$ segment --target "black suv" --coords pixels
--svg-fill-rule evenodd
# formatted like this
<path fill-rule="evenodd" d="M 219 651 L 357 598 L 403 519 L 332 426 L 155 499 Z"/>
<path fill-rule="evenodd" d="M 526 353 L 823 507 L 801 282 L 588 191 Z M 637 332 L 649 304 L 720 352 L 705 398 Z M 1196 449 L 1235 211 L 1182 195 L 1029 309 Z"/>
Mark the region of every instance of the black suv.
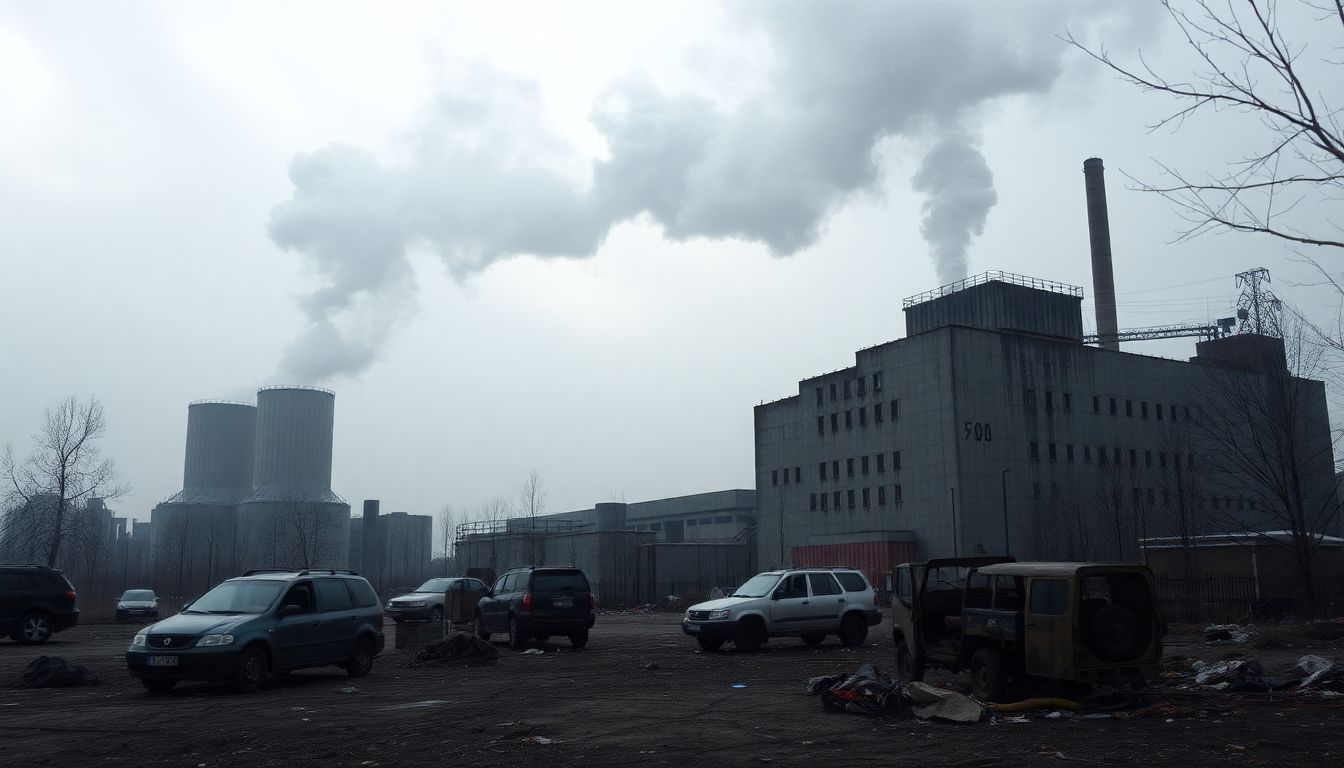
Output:
<path fill-rule="evenodd" d="M 69 629 L 77 624 L 79 612 L 76 606 L 76 591 L 60 570 L 40 565 L 0 565 L 0 637 L 7 634 L 21 644 L 44 643 L 53 633 Z"/>
<path fill-rule="evenodd" d="M 303 668 L 334 665 L 345 668 L 352 678 L 367 674 L 384 646 L 383 615 L 377 595 L 368 582 L 351 570 L 257 570 L 223 582 L 187 605 L 181 613 L 140 630 L 125 655 L 131 676 L 139 678 L 151 693 L 167 693 L 180 679 L 230 682 L 239 692 L 259 689 L 269 672 L 280 674 Z"/>
<path fill-rule="evenodd" d="M 595 599 L 588 580 L 582 570 L 572 567 L 551 567 L 529 566 L 508 571 L 498 579 L 492 590 L 478 602 L 475 617 L 475 629 L 477 637 L 488 641 L 494 632 L 507 632 L 511 649 L 522 650 L 530 639 L 545 641 L 552 636 L 566 635 L 574 648 L 585 647 L 594 620 Z"/>

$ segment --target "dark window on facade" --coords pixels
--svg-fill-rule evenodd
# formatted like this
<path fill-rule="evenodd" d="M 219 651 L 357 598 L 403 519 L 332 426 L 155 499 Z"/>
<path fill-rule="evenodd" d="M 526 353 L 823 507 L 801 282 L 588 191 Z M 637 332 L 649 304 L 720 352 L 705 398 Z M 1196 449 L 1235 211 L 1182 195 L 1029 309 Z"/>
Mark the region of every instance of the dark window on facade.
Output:
<path fill-rule="evenodd" d="M 1149 419 L 1148 405 L 1148 401 L 1141 401 L 1140 405 L 1141 407 L 1141 419 Z"/>
<path fill-rule="evenodd" d="M 795 467 L 794 472 L 794 479 L 795 483 L 801 483 L 801 467 Z"/>
<path fill-rule="evenodd" d="M 820 506 L 822 511 L 828 511 L 828 494 L 824 493 L 820 493 Z"/>
<path fill-rule="evenodd" d="M 1152 461 L 1152 450 L 1145 450 L 1145 467 L 1150 468 L 1153 466 Z"/>
<path fill-rule="evenodd" d="M 870 506 L 870 488 L 862 488 L 862 506 L 866 508 Z"/>
<path fill-rule="evenodd" d="M 846 473 L 847 477 L 854 477 L 854 459 L 849 457 L 846 461 Z"/>
<path fill-rule="evenodd" d="M 1131 448 L 1129 451 L 1129 462 L 1130 466 L 1137 466 L 1137 454 L 1136 449 Z"/>
<path fill-rule="evenodd" d="M 1093 396 L 1092 400 L 1093 404 L 1093 410 L 1094 414 L 1101 414 L 1100 396 Z"/>
<path fill-rule="evenodd" d="M 1133 417 L 1133 404 L 1132 400 L 1126 399 L 1126 417 Z"/>
<path fill-rule="evenodd" d="M 881 402 L 873 404 L 874 421 L 879 423 L 883 421 L 883 410 Z"/>
<path fill-rule="evenodd" d="M 889 416 L 892 421 L 899 419 L 899 399 L 889 401 Z"/>
<path fill-rule="evenodd" d="M 1116 465 L 1120 465 L 1122 463 L 1121 454 L 1121 450 L 1119 446 L 1115 446 L 1113 449 L 1113 460 Z"/>
<path fill-rule="evenodd" d="M 855 491 L 851 489 L 846 492 L 846 499 L 848 508 L 852 509 L 855 508 L 855 497 L 856 499 Z"/>
<path fill-rule="evenodd" d="M 823 387 L 817 387 L 815 391 L 816 391 L 816 403 L 819 405 L 823 403 Z"/>
<path fill-rule="evenodd" d="M 825 426 L 824 428 L 825 421 L 824 416 L 817 416 L 817 431 L 819 435 L 823 435 L 825 432 Z"/>
<path fill-rule="evenodd" d="M 903 492 L 901 483 L 893 486 L 893 503 L 903 503 Z"/>
<path fill-rule="evenodd" d="M 1185 421 L 1190 421 L 1191 419 L 1190 409 L 1188 405 L 1183 407 L 1184 412 L 1183 415 Z"/>
<path fill-rule="evenodd" d="M 1066 444 L 1066 461 L 1070 463 L 1075 462 L 1074 445 L 1072 444 Z"/>
<path fill-rule="evenodd" d="M 1039 460 L 1039 444 L 1033 441 L 1029 443 L 1029 458 L 1032 460 Z"/>
<path fill-rule="evenodd" d="M 833 381 L 829 386 L 830 394 L 830 400 L 834 402 L 837 398 L 837 392 L 836 385 Z"/>
<path fill-rule="evenodd" d="M 1048 455 L 1049 461 L 1053 462 L 1057 461 L 1057 447 L 1055 443 L 1048 443 Z"/>
<path fill-rule="evenodd" d="M 1103 465 L 1107 464 L 1107 450 L 1105 446 L 1099 446 L 1097 456 L 1099 465 Z"/>
<path fill-rule="evenodd" d="M 1156 419 L 1160 421 L 1164 420 L 1164 409 L 1163 404 L 1159 403 L 1155 403 L 1155 415 Z"/>
<path fill-rule="evenodd" d="M 878 486 L 878 505 L 884 505 L 887 503 L 886 494 L 886 486 Z"/>
<path fill-rule="evenodd" d="M 864 377 L 860 376 L 856 381 L 857 385 L 857 392 L 858 396 L 862 397 L 866 395 L 866 381 Z"/>
<path fill-rule="evenodd" d="M 885 472 L 885 454 L 876 454 L 877 464 L 877 471 L 881 473 Z"/>
<path fill-rule="evenodd" d="M 866 454 L 865 456 L 861 457 L 861 473 L 865 475 L 869 474 L 869 458 Z"/>
<path fill-rule="evenodd" d="M 1181 470 L 1182 459 L 1181 455 L 1178 453 L 1174 453 L 1173 458 L 1174 466 L 1176 470 Z"/>
<path fill-rule="evenodd" d="M 1029 608 L 1031 613 L 1044 616 L 1062 616 L 1067 613 L 1069 589 L 1069 581 L 1061 579 L 1038 579 L 1032 580 L 1030 591 Z"/>
<path fill-rule="evenodd" d="M 851 381 L 847 379 L 843 381 L 843 395 L 845 399 L 849 399 L 851 396 Z"/>
<path fill-rule="evenodd" d="M 893 457 L 892 464 L 893 470 L 898 470 L 902 468 L 901 459 L 901 453 L 902 452 L 898 451 L 893 452 Z"/>
<path fill-rule="evenodd" d="M 877 393 L 882 391 L 883 377 L 882 372 L 879 371 L 872 374 L 872 387 L 874 392 Z"/>
<path fill-rule="evenodd" d="M 819 479 L 824 482 L 827 478 L 827 474 L 826 470 L 827 466 L 825 461 L 819 463 Z"/>
<path fill-rule="evenodd" d="M 1066 392 L 1062 394 L 1063 402 L 1063 410 L 1066 412 L 1071 412 L 1071 394 Z"/>
<path fill-rule="evenodd" d="M 1111 397 L 1113 398 L 1109 398 L 1109 415 L 1116 416 L 1118 411 L 1117 410 L 1117 403 L 1116 398 Z"/>
<path fill-rule="evenodd" d="M 832 479 L 838 480 L 840 477 L 839 460 L 832 460 Z"/>
<path fill-rule="evenodd" d="M 1023 404 L 1027 407 L 1036 407 L 1036 395 L 1034 389 L 1023 389 Z"/>
<path fill-rule="evenodd" d="M 778 485 L 778 470 L 772 470 L 771 476 L 772 478 L 772 486 Z"/>
<path fill-rule="evenodd" d="M 1047 412 L 1052 412 L 1054 409 L 1054 396 L 1052 391 L 1045 391 L 1045 408 Z"/>
<path fill-rule="evenodd" d="M 842 506 L 841 502 L 842 496 L 842 492 L 837 490 L 833 494 L 833 505 L 836 510 L 840 510 Z"/>
<path fill-rule="evenodd" d="M 1041 487 L 1039 482 L 1033 482 L 1033 489 L 1032 491 L 1034 499 L 1041 499 Z"/>
<path fill-rule="evenodd" d="M 1175 422 L 1178 421 L 1177 412 L 1176 406 L 1174 404 L 1169 406 L 1170 417 L 1171 421 Z"/>
<path fill-rule="evenodd" d="M 1160 468 L 1166 468 L 1167 464 L 1167 452 L 1159 452 L 1159 464 Z"/>
<path fill-rule="evenodd" d="M 845 427 L 847 430 L 852 429 L 853 423 L 852 414 L 852 410 L 846 410 L 844 415 L 845 417 Z"/>
<path fill-rule="evenodd" d="M 1084 454 L 1084 463 L 1088 463 L 1090 464 L 1092 460 L 1090 446 L 1085 445 L 1083 448 Z"/>
<path fill-rule="evenodd" d="M 790 474 L 788 469 L 786 467 L 783 471 L 783 481 L 785 485 L 789 485 L 789 478 Z"/>
<path fill-rule="evenodd" d="M 866 418 L 867 411 L 866 407 L 861 407 L 858 409 L 859 419 L 859 425 L 862 427 L 867 425 L 867 416 Z"/>
<path fill-rule="evenodd" d="M 838 431 L 838 414 L 833 412 L 830 416 L 830 427 L 832 432 Z"/>
<path fill-rule="evenodd" d="M 817 495 L 814 493 L 810 495 L 810 510 L 815 511 L 817 508 Z"/>

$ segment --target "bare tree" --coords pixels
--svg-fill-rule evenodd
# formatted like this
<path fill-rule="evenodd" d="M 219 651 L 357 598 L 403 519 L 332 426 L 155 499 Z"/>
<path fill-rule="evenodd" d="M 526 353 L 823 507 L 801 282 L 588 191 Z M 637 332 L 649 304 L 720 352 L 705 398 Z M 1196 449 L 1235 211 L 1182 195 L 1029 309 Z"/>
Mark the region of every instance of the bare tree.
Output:
<path fill-rule="evenodd" d="M 454 508 L 450 505 L 445 505 L 439 513 L 438 522 L 440 528 L 441 546 L 441 554 L 443 561 L 443 576 L 451 576 L 453 547 L 456 531 L 456 514 Z"/>
<path fill-rule="evenodd" d="M 1340 510 L 1334 477 L 1333 445 L 1323 417 L 1326 412 L 1324 385 L 1307 377 L 1318 372 L 1322 353 L 1304 326 L 1288 317 L 1283 324 L 1284 355 L 1266 350 L 1264 344 L 1224 362 L 1239 370 L 1209 369 L 1204 387 L 1208 408 L 1200 408 L 1195 426 L 1196 438 L 1205 451 L 1219 487 L 1238 494 L 1214 496 L 1209 513 L 1214 522 L 1239 533 L 1250 532 L 1262 536 L 1266 544 L 1286 547 L 1310 608 L 1319 608 L 1320 600 L 1316 558 L 1322 538 L 1338 526 Z"/>
<path fill-rule="evenodd" d="M 33 451 L 26 460 L 17 461 L 12 446 L 7 445 L 0 459 L 0 478 L 10 499 L 36 513 L 36 507 L 49 506 L 49 513 L 40 525 L 31 525 L 27 534 L 41 537 L 45 545 L 43 554 L 49 566 L 56 566 L 64 541 L 71 535 L 73 512 L 92 498 L 113 499 L 125 494 L 125 488 L 116 484 L 117 474 L 112 460 L 102 458 L 96 442 L 107 432 L 102 403 L 94 397 L 83 403 L 70 396 L 54 409 L 47 409 L 43 425 L 33 437 Z"/>
<path fill-rule="evenodd" d="M 530 473 L 520 492 L 521 511 L 528 521 L 526 536 L 529 564 L 541 565 L 544 558 L 544 535 L 538 529 L 538 518 L 545 513 L 547 493 L 542 482 L 541 475 L 534 469 Z"/>
<path fill-rule="evenodd" d="M 1304 204 L 1333 202 L 1344 189 L 1344 137 L 1337 106 L 1327 100 L 1343 73 L 1334 47 L 1308 58 L 1308 46 L 1290 40 L 1284 29 L 1292 25 L 1313 26 L 1323 35 L 1344 32 L 1344 0 L 1300 0 L 1286 12 L 1275 0 L 1241 0 L 1215 4 L 1202 0 L 1187 3 L 1163 0 L 1168 16 L 1202 66 L 1194 75 L 1160 74 L 1140 56 L 1135 64 L 1120 64 L 1103 48 L 1090 48 L 1069 35 L 1066 40 L 1143 91 L 1162 94 L 1175 100 L 1179 108 L 1152 128 L 1185 126 L 1197 115 L 1217 113 L 1217 133 L 1225 133 L 1227 122 L 1239 115 L 1256 120 L 1263 131 L 1261 146 L 1229 162 L 1226 171 L 1194 175 L 1165 164 L 1161 167 L 1176 183 L 1160 185 L 1138 182 L 1140 189 L 1160 194 L 1174 203 L 1190 225 L 1183 238 L 1209 231 L 1230 231 L 1265 234 L 1297 244 L 1344 248 L 1339 223 L 1296 209 Z"/>

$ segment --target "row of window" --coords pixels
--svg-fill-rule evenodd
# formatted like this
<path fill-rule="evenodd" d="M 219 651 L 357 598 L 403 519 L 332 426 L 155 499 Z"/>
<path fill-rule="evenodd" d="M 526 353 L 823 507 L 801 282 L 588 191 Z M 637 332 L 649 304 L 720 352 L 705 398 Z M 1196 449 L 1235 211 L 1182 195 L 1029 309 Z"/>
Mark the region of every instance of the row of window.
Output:
<path fill-rule="evenodd" d="M 870 468 L 875 467 L 877 473 L 885 473 L 887 466 L 887 454 L 876 454 L 871 457 L 866 455 L 858 458 L 859 473 L 866 476 L 870 473 Z M 830 469 L 829 478 L 837 481 L 841 478 L 840 467 L 840 460 L 832 460 L 829 465 Z M 845 463 L 845 477 L 855 477 L 856 462 L 855 458 L 846 458 Z M 892 451 L 891 456 L 891 469 L 900 471 L 902 464 L 900 451 Z M 818 464 L 819 473 L 818 477 L 820 481 L 828 481 L 828 463 L 823 461 Z"/>
<path fill-rule="evenodd" d="M 861 375 L 854 379 L 845 379 L 840 383 L 844 399 L 849 399 L 856 392 L 858 397 L 865 397 L 867 393 L 867 382 L 871 380 L 871 387 L 874 394 L 882 392 L 883 377 L 881 371 L 872 374 L 870 379 L 866 377 Z M 836 381 L 832 381 L 829 385 L 829 394 L 831 403 L 837 401 L 839 392 Z M 820 405 L 824 403 L 825 387 L 819 386 L 815 388 L 816 404 Z"/>
<path fill-rule="evenodd" d="M 844 508 L 854 509 L 860 501 L 863 508 L 870 508 L 874 495 L 869 487 L 857 490 L 851 490 L 816 493 L 810 494 L 809 509 L 827 511 L 832 507 L 837 510 Z M 888 503 L 888 497 L 893 504 L 903 504 L 903 492 L 901 483 L 890 486 L 877 486 L 875 496 L 877 505 L 884 506 Z"/>
<path fill-rule="evenodd" d="M 1208 509 L 1229 511 L 1235 509 L 1241 511 L 1262 509 L 1257 499 L 1213 494 L 1207 496 L 1200 494 L 1190 499 L 1191 503 L 1200 510 Z M 1155 506 L 1159 497 L 1163 507 L 1172 507 L 1172 491 L 1168 488 L 1156 489 L 1152 487 L 1132 487 L 1131 492 L 1131 505 L 1137 507 L 1141 505 Z M 1041 482 L 1033 482 L 1032 495 L 1037 499 L 1042 498 Z M 1121 489 L 1116 487 L 1113 494 L 1114 503 L 1118 506 L 1121 501 Z M 1051 483 L 1050 490 L 1052 494 L 1059 494 L 1058 483 Z"/>
<path fill-rule="evenodd" d="M 1096 463 L 1100 465 L 1108 465 L 1108 454 L 1112 464 L 1123 465 L 1124 455 L 1119 445 L 1109 449 L 1102 444 L 1096 448 Z M 1156 455 L 1158 468 L 1167 469 L 1170 460 L 1171 465 L 1178 470 L 1182 469 L 1183 454 L 1158 451 Z M 1060 461 L 1060 445 L 1052 442 L 1046 444 L 1048 461 L 1053 462 Z M 1075 461 L 1076 454 L 1074 444 L 1063 444 L 1063 460 L 1070 463 Z M 1029 458 L 1034 461 L 1041 460 L 1040 442 L 1029 442 Z M 1082 462 L 1089 464 L 1093 462 L 1092 445 L 1081 445 Z M 1143 463 L 1146 468 L 1154 468 L 1154 452 L 1150 450 L 1143 450 Z M 1138 466 L 1138 451 L 1134 448 L 1128 448 L 1128 466 Z M 1195 458 L 1193 453 L 1183 455 L 1189 468 L 1195 468 Z"/>
<path fill-rule="evenodd" d="M 1189 422 L 1198 418 L 1198 408 L 1192 413 L 1190 405 L 1184 405 L 1179 412 L 1177 405 L 1158 402 L 1150 403 L 1144 400 L 1136 401 L 1132 399 L 1124 399 L 1124 409 L 1126 417 L 1138 417 L 1149 420 L 1150 415 L 1158 421 L 1168 420 L 1175 422 L 1182 420 Z M 1066 413 L 1072 411 L 1071 392 L 1058 393 L 1046 390 L 1044 394 L 1045 410 L 1050 413 L 1055 410 L 1058 403 Z M 1119 416 L 1120 403 L 1118 398 L 1092 395 L 1092 412 L 1100 416 L 1104 411 L 1112 416 Z M 1032 408 L 1037 407 L 1037 392 L 1033 389 L 1026 387 L 1023 391 L 1023 405 Z"/>
<path fill-rule="evenodd" d="M 829 414 L 830 431 L 834 433 L 840 430 L 840 418 L 842 414 L 844 429 L 849 430 L 855 426 L 854 410 L 846 410 L 842 413 L 836 412 Z M 879 402 L 871 406 L 873 423 L 882 423 L 884 419 L 884 404 Z M 893 399 L 888 403 L 886 413 L 893 422 L 899 418 L 899 399 Z M 857 410 L 858 417 L 857 422 L 859 427 L 866 427 L 868 423 L 868 416 L 869 408 L 861 405 Z M 827 415 L 818 415 L 817 420 L 817 434 L 826 434 Z"/>

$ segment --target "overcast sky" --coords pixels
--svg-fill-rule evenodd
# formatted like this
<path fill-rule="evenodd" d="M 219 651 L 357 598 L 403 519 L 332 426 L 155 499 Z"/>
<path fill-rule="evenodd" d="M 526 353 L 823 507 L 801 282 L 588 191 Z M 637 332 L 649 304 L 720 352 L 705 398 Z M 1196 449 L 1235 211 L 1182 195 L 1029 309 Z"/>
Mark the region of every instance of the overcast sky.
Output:
<path fill-rule="evenodd" d="M 1225 118 L 1149 133 L 1172 103 L 1136 92 L 1060 42 L 1066 28 L 1121 55 L 1188 72 L 1191 64 L 1156 2 L 1010 2 L 1006 3 L 296 3 L 0 3 L 0 312 L 6 373 L 0 377 L 0 439 L 24 450 L 46 407 L 69 394 L 102 398 L 111 428 L 104 445 L 133 491 L 115 506 L 135 518 L 180 488 L 187 402 L 207 398 L 250 400 L 260 384 L 315 383 L 337 391 L 334 490 L 352 502 L 379 497 L 385 510 L 432 514 L 445 504 L 472 510 L 499 493 L 513 500 L 530 469 L 542 473 L 552 511 L 753 485 L 752 405 L 796 393 L 797 380 L 852 364 L 854 350 L 904 336 L 900 299 L 970 273 L 998 268 L 1081 285 L 1091 294 L 1081 161 L 1095 154 L 1106 161 L 1121 328 L 1204 320 L 1231 314 L 1235 272 L 1265 265 L 1284 298 L 1324 310 L 1322 297 L 1290 283 L 1311 277 L 1282 244 L 1249 236 L 1210 236 L 1173 244 L 1183 224 L 1168 202 L 1127 189 L 1121 171 L 1155 180 L 1157 159 L 1200 172 L 1258 147 L 1255 122 Z M 1189 357 L 1194 339 L 1127 347 L 1143 354 Z M 1294 38 L 1324 46 L 1304 23 Z"/>

